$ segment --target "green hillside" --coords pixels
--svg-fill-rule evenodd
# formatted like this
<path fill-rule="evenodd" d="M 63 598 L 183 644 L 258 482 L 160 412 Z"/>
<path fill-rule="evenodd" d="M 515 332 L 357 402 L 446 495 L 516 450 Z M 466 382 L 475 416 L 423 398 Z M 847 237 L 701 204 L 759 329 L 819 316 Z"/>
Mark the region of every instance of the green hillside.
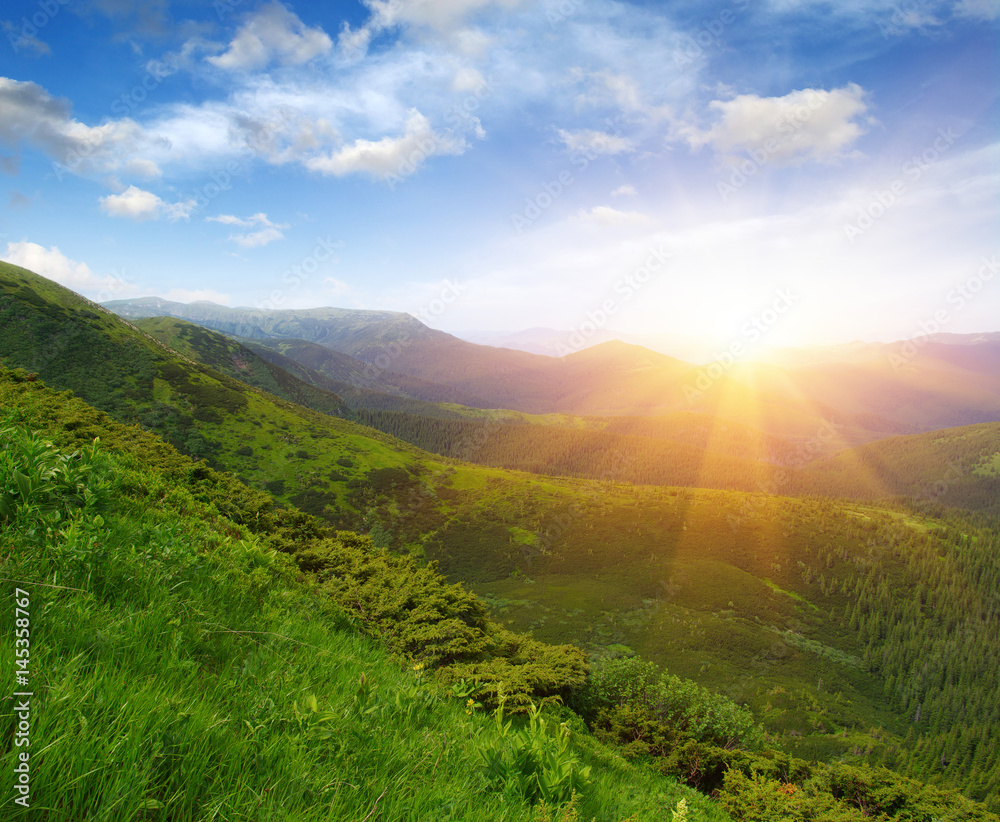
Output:
<path fill-rule="evenodd" d="M 294 371 L 305 371 L 294 363 L 289 363 L 294 370 L 287 369 L 263 359 L 250 349 L 234 341 L 189 322 L 172 318 L 152 318 L 137 321 L 136 327 L 180 354 L 251 386 L 267 392 L 279 398 L 329 415 L 346 416 L 350 409 L 336 393 L 332 384 L 320 385 L 305 381 Z"/>
<path fill-rule="evenodd" d="M 30 691 L 28 719 L 6 699 L 0 712 L 0 734 L 30 743 L 3 746 L 0 770 L 6 785 L 0 808 L 3 819 L 186 820 L 233 819 L 564 820 L 656 820 L 683 801 L 697 819 L 727 821 L 722 809 L 673 780 L 632 764 L 585 733 L 579 720 L 545 713 L 528 724 L 484 707 L 454 671 L 463 658 L 490 653 L 469 651 L 469 626 L 446 615 L 464 596 L 430 574 L 411 608 L 410 642 L 432 626 L 436 637 L 417 653 L 401 652 L 396 638 L 338 604 L 334 587 L 301 574 L 323 541 L 301 533 L 306 520 L 274 517 L 266 500 L 134 429 L 126 429 L 77 401 L 0 369 L 0 520 L 4 532 L 3 587 L 30 639 L 30 655 L 17 684 L 13 664 L 2 667 L 5 693 Z M 394 565 L 370 548 L 351 552 L 349 534 L 325 540 L 327 560 L 351 556 L 359 582 Z M 22 426 L 29 418 L 33 426 L 48 419 L 54 439 L 66 443 L 99 432 L 110 446 L 60 447 Z M 532 643 L 520 665 L 541 683 L 549 650 Z M 495 654 L 520 642 L 478 621 L 497 640 Z M 445 659 L 430 652 L 436 642 L 466 645 Z M 0 652 L 15 660 L 14 630 L 0 636 Z M 360 595 L 364 610 L 377 606 L 371 585 Z M 298 566 L 275 545 L 296 545 Z M 32 401 L 12 404 L 12 392 Z"/>
<path fill-rule="evenodd" d="M 173 350 L 106 310 L 39 276 L 0 262 L 0 355 L 10 364 L 30 370 L 55 389 L 71 389 L 81 398 L 119 419 L 157 432 L 181 451 L 237 473 L 251 484 L 319 511 L 328 503 L 338 506 L 337 522 L 346 526 L 357 522 L 374 472 L 386 470 L 420 471 L 422 452 L 376 431 L 306 408 L 238 380 Z M 260 384 L 315 400 L 327 411 L 342 409 L 338 399 L 312 391 L 308 386 L 261 367 L 256 377 Z M 173 336 L 191 350 L 210 348 L 218 363 L 238 371 L 231 354 L 240 362 L 239 348 L 218 350 L 222 336 L 202 334 L 194 327 Z"/>
<path fill-rule="evenodd" d="M 773 496 L 796 488 L 777 479 L 764 493 L 640 487 L 620 483 L 543 477 L 448 461 L 361 426 L 291 405 L 176 355 L 64 290 L 22 270 L 6 266 L 0 305 L 4 359 L 106 407 L 111 415 L 169 435 L 195 457 L 203 440 L 213 462 L 323 518 L 322 527 L 354 527 L 366 533 L 376 548 L 412 556 L 406 562 L 434 560 L 452 582 L 465 582 L 486 599 L 492 619 L 550 642 L 578 644 L 598 660 L 637 654 L 753 709 L 776 745 L 797 756 L 860 767 L 884 764 L 942 785 L 954 785 L 997 808 L 997 673 L 1000 669 L 1000 632 L 996 632 L 997 532 L 962 520 L 919 517 L 892 507 Z M 76 350 L 45 345 L 61 329 L 90 336 L 106 365 L 94 382 L 75 366 Z M 3 404 L 31 409 L 38 402 L 32 377 L 9 378 Z M 170 421 L 189 418 L 189 435 L 181 440 Z M 672 759 L 661 766 L 679 774 L 684 762 Z M 741 430 L 745 448 L 755 441 L 750 431 Z M 78 356 L 99 369 L 88 349 Z"/>
<path fill-rule="evenodd" d="M 1000 517 L 1000 423 L 986 423 L 940 430 L 918 435 L 891 438 L 845 451 L 810 465 L 799 480 L 803 490 L 814 493 L 873 500 L 895 497 L 906 498 L 911 505 L 936 508 L 962 508 L 987 514 L 997 521 Z"/>
<path fill-rule="evenodd" d="M 25 372 L 0 372 L 0 516 L 7 542 L 3 565 L 6 583 L 30 625 L 31 656 L 24 682 L 14 684 L 12 667 L 4 668 L 4 689 L 32 687 L 29 721 L 11 705 L 0 713 L 0 726 L 11 739 L 15 726 L 44 744 L 23 757 L 0 754 L 0 770 L 13 785 L 25 768 L 30 811 L 7 796 L 1 805 L 6 819 L 36 818 L 38 810 L 68 818 L 201 820 L 211 818 L 553 820 L 694 820 L 761 819 L 760 810 L 803 810 L 816 819 L 997 820 L 961 796 L 866 767 L 813 765 L 776 752 L 732 747 L 752 726 L 733 703 L 654 669 L 607 665 L 582 687 L 568 652 L 507 634 L 475 614 L 476 604 L 458 589 L 344 531 L 331 536 L 303 515 L 274 508 L 266 497 L 187 459 L 149 434 L 123 426 L 65 393 L 57 395 Z M 530 721 L 505 718 L 503 695 L 533 696 L 555 687 L 590 720 L 595 739 L 572 713 L 532 713 Z M 669 766 L 640 734 L 621 749 L 631 764 L 609 748 L 640 717 L 682 756 Z M 713 793 L 719 805 L 679 786 L 657 771 L 679 772 Z M 4 632 L 0 649 L 14 659 L 13 633 Z M 108 445 L 70 450 L 98 433 Z M 702 769 L 688 770 L 684 756 L 702 760 Z M 57 445 L 30 432 L 41 427 Z"/>

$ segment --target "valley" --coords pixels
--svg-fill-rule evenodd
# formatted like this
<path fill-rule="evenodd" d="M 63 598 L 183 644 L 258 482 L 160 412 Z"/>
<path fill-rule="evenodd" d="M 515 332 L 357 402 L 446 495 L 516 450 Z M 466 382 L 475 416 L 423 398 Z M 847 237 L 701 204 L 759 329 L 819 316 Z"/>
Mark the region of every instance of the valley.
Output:
<path fill-rule="evenodd" d="M 4 412 L 75 447 L 99 437 L 111 448 L 130 450 L 124 424 L 167 442 L 174 473 L 202 464 L 256 500 L 258 519 L 269 506 L 334 533 L 357 532 L 371 549 L 465 586 L 496 625 L 550 646 L 576 646 L 594 667 L 621 659 L 643 659 L 751 710 L 773 750 L 806 761 L 887 768 L 1000 810 L 1000 711 L 993 696 L 1000 688 L 1000 563 L 1000 360 L 995 340 L 929 343 L 902 369 L 893 369 L 885 350 L 802 356 L 786 367 L 747 364 L 698 389 L 705 367 L 613 341 L 559 359 L 462 342 L 402 314 L 331 309 L 265 313 L 151 299 L 98 306 L 24 269 L 0 262 L 0 398 Z M 219 511 L 248 528 L 253 517 L 234 503 Z"/>

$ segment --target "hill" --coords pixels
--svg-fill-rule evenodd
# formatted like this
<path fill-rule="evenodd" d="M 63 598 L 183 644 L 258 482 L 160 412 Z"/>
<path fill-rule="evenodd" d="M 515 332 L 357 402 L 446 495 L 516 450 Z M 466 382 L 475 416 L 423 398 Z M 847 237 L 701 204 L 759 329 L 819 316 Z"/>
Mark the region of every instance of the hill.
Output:
<path fill-rule="evenodd" d="M 904 437 L 894 437 L 842 452 L 809 465 L 797 480 L 801 491 L 859 499 L 875 500 L 896 497 L 907 499 L 912 505 L 937 508 L 952 507 L 983 512 L 1000 521 L 1000 423 L 987 423 L 979 425 L 964 426 Z"/>
<path fill-rule="evenodd" d="M 56 394 L 26 373 L 0 369 L 0 402 L 8 411 L 0 421 L 0 515 L 12 553 L 4 567 L 20 585 L 18 605 L 33 615 L 31 676 L 45 671 L 47 699 L 30 714 L 34 740 L 57 740 L 31 753 L 32 802 L 75 818 L 151 814 L 200 820 L 209 809 L 264 814 L 296 812 L 301 819 L 353 816 L 380 808 L 394 818 L 495 819 L 502 802 L 504 819 L 553 820 L 542 801 L 563 805 L 573 785 L 582 788 L 585 818 L 652 820 L 683 798 L 696 818 L 723 822 L 724 811 L 645 768 L 626 765 L 577 724 L 573 737 L 539 714 L 515 731 L 497 708 L 484 724 L 467 677 L 492 671 L 504 682 L 544 688 L 565 680 L 572 667 L 545 668 L 559 651 L 513 636 L 495 644 L 490 664 L 464 661 L 485 652 L 481 637 L 505 633 L 484 620 L 474 601 L 411 562 L 380 552 L 365 539 L 341 532 L 332 538 L 299 513 L 272 508 L 266 497 L 187 459 L 145 432 L 124 427 L 65 393 Z M 657 679 L 646 667 L 607 665 L 585 688 L 567 694 L 603 740 L 628 732 L 631 754 L 666 743 L 681 757 L 661 765 L 715 795 L 740 820 L 766 799 L 771 810 L 805 806 L 860 822 L 859 803 L 886 818 L 996 821 L 996 817 L 955 794 L 860 765 L 812 765 L 777 752 L 714 747 L 711 740 L 727 723 L 744 721 L 732 704 L 671 676 Z M 108 449 L 59 450 L 27 429 L 44 427 L 65 449 L 99 432 Z M 419 664 L 402 667 L 358 637 L 356 628 Z M 628 730 L 637 719 L 659 729 L 660 743 Z M 799 640 L 811 652 L 837 662 L 833 649 Z M 15 757 L 4 755 L 0 768 L 13 782 Z M 5 817 L 28 816 L 8 798 Z M 572 801 L 558 818 L 579 820 Z M 448 691 L 423 679 L 432 668 Z M 818 704 L 819 690 L 792 698 Z M 55 592 L 33 581 L 58 578 Z M 14 655 L 9 634 L 0 643 Z"/>
<path fill-rule="evenodd" d="M 685 807 L 710 822 L 728 822 L 718 805 L 649 769 L 630 764 L 588 734 L 577 717 L 571 739 L 567 715 L 533 713 L 530 725 L 470 697 L 478 691 L 456 674 L 507 658 L 519 644 L 526 657 L 506 671 L 507 694 L 517 696 L 518 669 L 537 685 L 552 674 L 539 659 L 558 652 L 490 626 L 474 599 L 435 576 L 381 555 L 356 534 L 323 535 L 300 514 L 272 510 L 266 497 L 189 460 L 147 433 L 120 425 L 76 400 L 0 367 L 0 515 L 5 541 L 4 576 L 29 653 L 15 654 L 14 630 L 0 636 L 0 651 L 26 664 L 4 666 L 0 684 L 19 699 L 0 710 L 0 727 L 8 739 L 26 739 L 0 753 L 0 771 L 9 787 L 0 801 L 2 818 L 207 820 L 222 815 L 242 818 L 319 820 L 354 818 L 509 820 L 574 820 L 657 820 L 665 807 Z M 357 576 L 349 597 L 364 610 L 344 610 L 334 587 L 306 569 L 348 560 Z M 385 628 L 373 624 L 391 574 L 393 589 L 408 592 Z M 109 445 L 71 449 L 84 428 Z M 47 424 L 56 444 L 29 429 Z"/>
<path fill-rule="evenodd" d="M 231 470 L 258 488 L 267 488 L 286 501 L 296 500 L 314 509 L 335 505 L 337 523 L 346 526 L 358 522 L 366 505 L 363 499 L 378 471 L 419 472 L 423 452 L 383 434 L 328 414 L 310 410 L 233 378 L 177 352 L 112 313 L 47 280 L 8 264 L 0 264 L 0 356 L 10 363 L 36 373 L 55 389 L 68 389 L 123 422 L 139 424 L 158 433 L 188 455 Z M 344 407 L 334 395 L 321 394 L 288 375 L 279 379 L 258 361 L 258 373 L 300 396 L 311 394 L 333 410 Z M 186 345 L 216 352 L 218 361 L 238 370 L 229 347 L 217 338 L 187 331 Z"/>
<path fill-rule="evenodd" d="M 1000 662 L 994 595 L 997 583 L 997 533 L 956 517 L 944 521 L 882 506 L 777 497 L 774 492 L 795 490 L 779 483 L 770 494 L 627 486 L 613 483 L 539 477 L 449 462 L 350 423 L 289 405 L 173 354 L 133 328 L 33 275 L 8 267 L 0 280 L 4 354 L 10 365 L 40 364 L 66 388 L 96 394 L 116 414 L 141 418 L 150 402 L 145 374 L 165 409 L 143 421 L 152 428 L 176 414 L 201 415 L 193 427 L 212 448 L 212 459 L 261 487 L 268 484 L 273 462 L 288 468 L 282 495 L 340 527 L 347 522 L 367 532 L 375 546 L 433 561 L 454 581 L 464 581 L 485 597 L 495 618 L 533 631 L 539 639 L 577 643 L 598 658 L 635 651 L 755 709 L 782 748 L 817 759 L 883 763 L 947 784 L 960 784 L 970 795 L 996 802 L 997 707 L 991 699 Z M 57 347 L 47 359 L 38 351 L 60 328 L 90 335 L 96 352 Z M 90 383 L 77 358 L 103 371 Z M 209 392 L 193 391 L 187 385 L 208 385 Z M 135 355 L 114 359 L 125 348 Z"/>

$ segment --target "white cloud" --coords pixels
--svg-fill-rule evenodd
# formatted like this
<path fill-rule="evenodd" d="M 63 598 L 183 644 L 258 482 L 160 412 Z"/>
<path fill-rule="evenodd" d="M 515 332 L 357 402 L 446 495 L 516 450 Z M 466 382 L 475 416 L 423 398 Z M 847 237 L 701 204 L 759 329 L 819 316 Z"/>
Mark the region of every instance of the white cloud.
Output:
<path fill-rule="evenodd" d="M 451 85 L 452 90 L 461 93 L 478 91 L 487 85 L 485 79 L 479 71 L 470 67 L 462 67 L 456 72 Z"/>
<path fill-rule="evenodd" d="M 338 297 L 352 292 L 352 287 L 347 283 L 332 277 L 327 277 L 324 282 L 329 284 L 326 289 L 326 295 L 331 298 Z"/>
<path fill-rule="evenodd" d="M 275 227 L 266 227 L 257 231 L 239 235 L 230 235 L 229 239 L 242 247 L 247 248 L 262 247 L 285 237 L 281 230 Z"/>
<path fill-rule="evenodd" d="M 635 187 L 629 184 L 625 184 L 618 187 L 611 192 L 611 197 L 617 197 L 628 196 L 633 197 L 637 195 L 637 191 Z"/>
<path fill-rule="evenodd" d="M 731 100 L 710 102 L 709 109 L 719 113 L 719 119 L 710 129 L 682 128 L 681 132 L 693 147 L 708 145 L 725 158 L 744 152 L 763 159 L 759 162 L 787 162 L 805 159 L 830 160 L 844 156 L 866 129 L 858 120 L 868 111 L 864 90 L 855 83 L 833 90 L 805 89 L 794 91 L 782 97 L 763 98 L 752 94 L 738 96 Z"/>
<path fill-rule="evenodd" d="M 132 119 L 111 120 L 99 126 L 90 127 L 71 117 L 70 104 L 66 101 L 52 97 L 45 89 L 33 82 L 0 77 L 0 143 L 14 148 L 26 144 L 44 153 L 54 161 L 53 169 L 58 180 L 66 173 L 80 174 L 114 172 L 134 161 L 153 140 Z M 139 170 L 150 173 L 152 166 L 140 162 Z"/>
<path fill-rule="evenodd" d="M 510 9 L 518 5 L 523 0 L 364 0 L 366 6 L 371 10 L 373 18 L 371 23 L 380 28 L 384 28 L 401 24 L 424 26 L 440 31 L 454 30 L 464 20 L 476 12 L 495 6 L 505 9 Z"/>
<path fill-rule="evenodd" d="M 574 132 L 558 129 L 560 138 L 570 152 L 594 155 L 607 154 L 611 155 L 633 151 L 634 147 L 632 143 L 628 138 L 614 134 L 609 134 L 592 130 L 582 130 Z"/>
<path fill-rule="evenodd" d="M 216 222 L 227 225 L 237 225 L 243 227 L 248 227 L 254 224 L 253 222 L 231 215 L 217 215 L 219 216 L 207 217 L 206 222 Z"/>
<path fill-rule="evenodd" d="M 589 84 L 587 91 L 578 95 L 576 101 L 578 105 L 612 105 L 626 112 L 634 112 L 643 108 L 638 85 L 632 77 L 623 73 L 618 73 L 608 70 L 586 73 Z"/>
<path fill-rule="evenodd" d="M 449 134 L 439 134 L 434 131 L 426 117 L 413 108 L 409 114 L 403 135 L 394 138 L 386 137 L 376 141 L 360 139 L 328 155 L 315 157 L 305 161 L 305 165 L 311 170 L 339 176 L 357 172 L 366 172 L 376 177 L 383 178 L 410 174 L 432 155 L 454 155 L 463 153 L 466 147 L 465 139 Z"/>
<path fill-rule="evenodd" d="M 582 220 L 604 226 L 615 227 L 646 225 L 652 222 L 651 218 L 641 212 L 631 211 L 621 211 L 608 206 L 597 206 L 587 211 L 581 210 L 578 215 Z"/>
<path fill-rule="evenodd" d="M 8 243 L 3 259 L 11 263 L 25 268 L 79 293 L 92 296 L 100 294 L 100 299 L 125 296 L 136 289 L 133 285 L 113 276 L 102 277 L 95 275 L 85 263 L 72 260 L 64 255 L 57 246 L 46 248 L 36 243 L 25 241 Z"/>
<path fill-rule="evenodd" d="M 151 192 L 140 189 L 133 185 L 120 194 L 107 196 L 100 199 L 101 208 L 111 216 L 132 219 L 138 221 L 155 220 L 165 215 L 169 220 L 187 219 L 196 204 L 194 199 L 170 204 Z"/>
<path fill-rule="evenodd" d="M 157 178 L 162 176 L 162 172 L 155 162 L 148 159 L 141 159 L 137 158 L 128 162 L 125 168 L 127 172 L 141 177 L 150 178 Z"/>
<path fill-rule="evenodd" d="M 240 218 L 233 215 L 221 215 L 205 218 L 209 222 L 217 222 L 221 224 L 238 226 L 244 228 L 258 227 L 256 231 L 230 235 L 228 239 L 245 248 L 261 247 L 273 242 L 284 238 L 283 230 L 289 228 L 289 224 L 278 224 L 271 221 L 265 213 L 257 213 L 247 218 Z"/>
<path fill-rule="evenodd" d="M 261 69 L 274 62 L 283 65 L 301 65 L 332 49 L 332 40 L 321 28 L 308 28 L 292 11 L 277 1 L 260 8 L 244 22 L 223 54 L 206 58 L 214 66 L 228 70 L 248 70 Z"/>

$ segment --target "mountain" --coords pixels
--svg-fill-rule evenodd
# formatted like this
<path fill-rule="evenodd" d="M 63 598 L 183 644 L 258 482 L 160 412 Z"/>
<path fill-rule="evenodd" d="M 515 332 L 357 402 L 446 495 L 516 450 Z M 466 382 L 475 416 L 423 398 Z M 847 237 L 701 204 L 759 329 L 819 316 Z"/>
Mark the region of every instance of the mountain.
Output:
<path fill-rule="evenodd" d="M 379 368 L 350 356 L 312 342 L 292 338 L 260 339 L 239 338 L 245 345 L 266 359 L 279 364 L 291 360 L 333 381 L 338 387 L 337 391 L 354 407 L 386 408 L 419 411 L 433 416 L 436 412 L 429 406 L 437 403 L 452 403 L 480 407 L 486 404 L 483 399 L 450 386 L 431 382 L 396 372 Z M 389 396 L 417 401 L 412 403 L 390 402 Z M 383 396 L 374 396 L 373 391 Z"/>
<path fill-rule="evenodd" d="M 316 344 L 362 361 L 369 379 L 386 373 L 385 387 L 425 401 L 454 402 L 484 408 L 507 408 L 535 414 L 560 412 L 581 415 L 660 415 L 684 411 L 705 413 L 802 442 L 816 441 L 818 429 L 834 426 L 839 446 L 851 446 L 887 436 L 1000 420 L 1000 343 L 988 337 L 972 341 L 950 337 L 892 344 L 859 344 L 786 358 L 788 365 L 740 362 L 732 358 L 699 366 L 620 341 L 605 342 L 559 358 L 472 344 L 428 327 L 406 314 L 338 309 L 269 312 L 227 308 L 203 303 L 191 306 L 149 299 L 108 303 L 126 317 L 164 312 L 236 335 L 264 341 L 284 340 L 282 354 L 317 364 Z M 396 374 L 418 381 L 407 383 Z"/>
<path fill-rule="evenodd" d="M 321 518 L 323 528 L 360 528 L 379 547 L 435 563 L 450 580 L 464 582 L 483 598 L 493 619 L 549 642 L 573 642 L 599 659 L 635 653 L 753 709 L 784 752 L 840 763 L 878 762 L 956 786 L 995 804 L 1000 723 L 1000 632 L 996 632 L 997 531 L 956 511 L 937 518 L 915 509 L 873 502 L 791 497 L 795 484 L 779 480 L 758 492 L 633 486 L 618 482 L 534 476 L 438 458 L 376 431 L 293 405 L 186 358 L 100 308 L 25 270 L 2 264 L 0 273 L 0 354 L 8 367 L 29 368 L 6 376 L 16 415 L 38 415 L 32 392 L 41 379 L 86 398 L 116 417 L 169 435 L 180 447 Z M 613 344 L 563 358 L 608 387 L 618 380 L 640 387 L 637 374 L 685 369 L 683 362 Z M 750 392 L 732 377 L 726 390 Z"/>
<path fill-rule="evenodd" d="M 458 332 L 455 336 L 468 342 L 500 348 L 509 348 L 526 352 L 548 356 L 560 356 L 597 344 L 614 340 L 621 340 L 621 335 L 601 328 L 586 338 L 575 338 L 573 331 L 539 327 L 514 332 L 495 332 L 474 330 Z"/>
<path fill-rule="evenodd" d="M 185 349 L 278 393 L 270 394 L 178 352 L 104 308 L 24 269 L 0 262 L 0 356 L 8 363 L 34 372 L 51 387 L 71 391 L 117 419 L 153 430 L 184 453 L 237 473 L 250 484 L 318 513 L 329 506 L 331 521 L 347 527 L 362 518 L 371 476 L 418 473 L 424 453 L 398 440 L 330 414 L 345 408 L 338 396 L 317 389 L 255 357 L 227 339 L 194 326 L 158 321 L 150 327 Z M 316 412 L 281 397 L 280 393 L 314 401 L 324 410 Z"/>
<path fill-rule="evenodd" d="M 651 334 L 640 334 L 604 328 L 593 329 L 588 325 L 582 330 L 563 330 L 539 327 L 513 332 L 486 331 L 472 330 L 456 332 L 456 336 L 469 342 L 496 347 L 513 349 L 550 356 L 561 356 L 606 342 L 617 341 L 641 346 L 653 351 L 694 363 L 709 363 L 716 357 L 719 347 L 717 342 L 709 339 L 669 333 Z"/>

